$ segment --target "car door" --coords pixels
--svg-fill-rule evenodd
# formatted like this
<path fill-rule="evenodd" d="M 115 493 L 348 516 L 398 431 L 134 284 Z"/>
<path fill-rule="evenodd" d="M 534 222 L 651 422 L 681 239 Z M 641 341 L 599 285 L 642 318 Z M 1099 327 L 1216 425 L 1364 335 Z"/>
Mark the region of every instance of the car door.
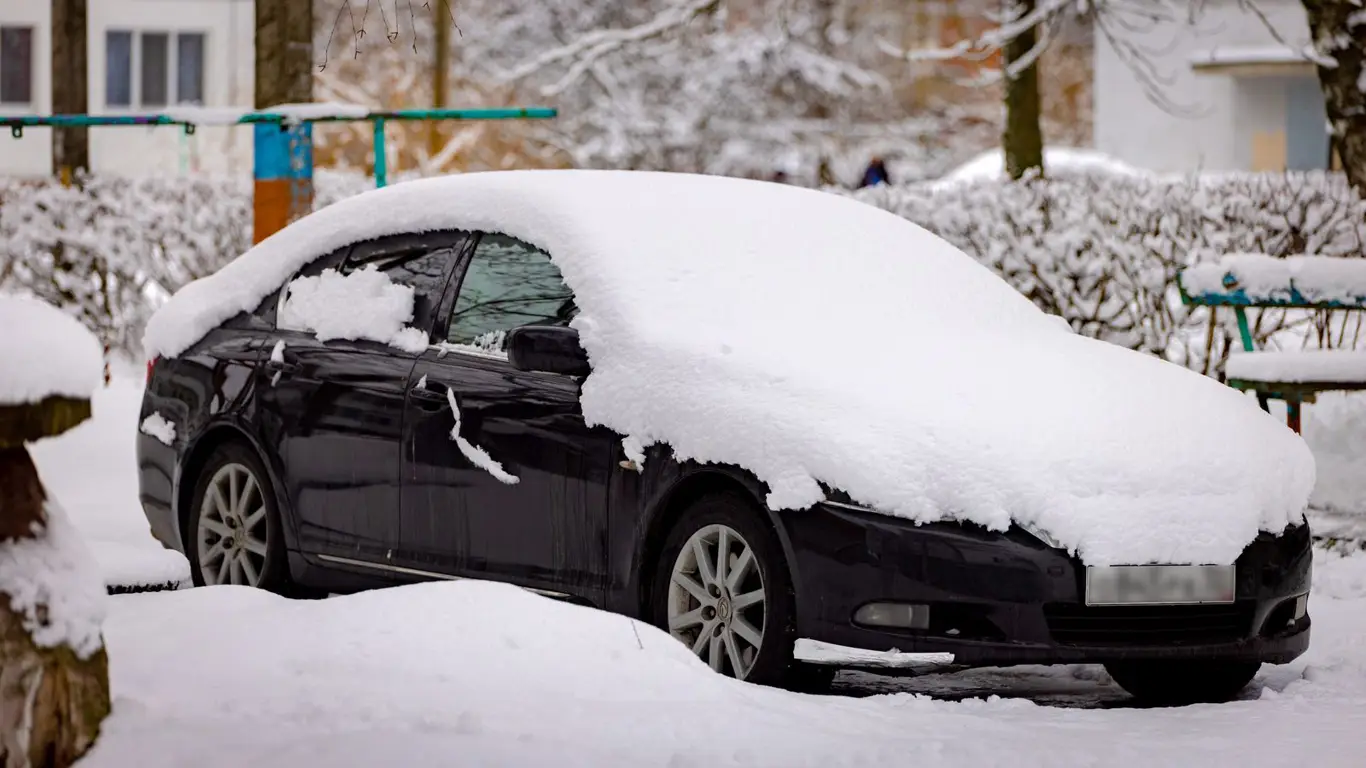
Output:
<path fill-rule="evenodd" d="M 508 361 L 501 341 L 508 330 L 527 324 L 567 323 L 574 312 L 571 294 L 545 252 L 501 234 L 482 234 L 461 265 L 450 318 L 435 324 L 448 343 L 419 357 L 410 377 L 411 388 L 404 430 L 401 553 L 411 568 L 443 574 L 488 578 L 600 601 L 607 582 L 607 483 L 616 439 L 610 431 L 585 426 L 579 403 L 580 378 L 516 370 Z M 502 474 L 469 454 L 480 450 L 501 467 Z"/>
<path fill-rule="evenodd" d="M 287 293 L 278 312 L 276 337 L 265 349 L 260 388 L 264 420 L 272 424 L 288 501 L 302 550 L 339 562 L 354 561 L 350 564 L 385 563 L 399 542 L 400 443 L 407 381 L 417 355 L 378 341 L 319 340 L 313 328 L 298 327 L 297 312 L 286 311 L 291 298 Z M 346 275 L 372 266 L 386 274 L 391 282 L 414 290 L 414 315 L 411 325 L 429 335 L 435 304 L 439 302 L 454 266 L 462 235 L 439 233 L 420 236 L 405 235 L 358 243 L 304 269 L 298 277 L 316 277 L 330 269 Z M 341 311 L 363 312 L 364 306 L 350 306 Z"/>

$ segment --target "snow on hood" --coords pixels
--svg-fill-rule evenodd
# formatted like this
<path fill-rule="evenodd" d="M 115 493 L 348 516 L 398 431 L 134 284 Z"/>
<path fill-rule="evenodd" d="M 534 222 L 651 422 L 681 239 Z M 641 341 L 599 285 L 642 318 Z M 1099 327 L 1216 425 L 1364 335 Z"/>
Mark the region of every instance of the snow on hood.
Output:
<path fill-rule="evenodd" d="M 500 231 L 547 249 L 575 293 L 581 313 L 574 321 L 593 363 L 581 395 L 585 417 L 643 444 L 666 443 L 680 458 L 739 465 L 769 484 L 772 508 L 804 508 L 822 499 L 821 481 L 882 512 L 919 521 L 958 519 L 1000 530 L 1013 521 L 1041 528 L 1090 563 L 1231 563 L 1260 530 L 1278 532 L 1299 521 L 1314 483 L 1314 462 L 1302 440 L 1239 393 L 1179 366 L 1067 332 L 986 268 L 912 222 L 848 198 L 785 185 L 716 177 L 633 172 L 521 171 L 473 174 L 408 182 L 343 200 L 284 229 L 217 273 L 182 289 L 150 321 L 145 344 L 153 355 L 176 356 L 234 313 L 252 308 L 303 264 L 349 242 L 388 234 L 444 228 Z"/>

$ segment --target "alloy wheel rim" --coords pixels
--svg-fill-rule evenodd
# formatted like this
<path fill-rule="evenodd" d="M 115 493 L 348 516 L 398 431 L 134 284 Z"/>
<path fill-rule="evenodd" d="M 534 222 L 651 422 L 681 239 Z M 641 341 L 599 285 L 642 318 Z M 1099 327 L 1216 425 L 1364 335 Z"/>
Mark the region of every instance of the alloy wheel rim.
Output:
<path fill-rule="evenodd" d="M 698 530 L 685 542 L 672 568 L 667 600 L 666 617 L 670 634 L 685 644 L 714 670 L 743 680 L 749 676 L 762 647 L 767 615 L 765 585 L 752 548 L 738 532 L 723 524 L 712 524 Z"/>
<path fill-rule="evenodd" d="M 267 510 L 261 486 L 253 474 L 245 465 L 230 463 L 221 467 L 212 477 L 201 505 L 196 532 L 197 549 L 200 572 L 205 585 L 231 584 L 255 587 L 259 586 L 265 565 L 268 541 Z"/>

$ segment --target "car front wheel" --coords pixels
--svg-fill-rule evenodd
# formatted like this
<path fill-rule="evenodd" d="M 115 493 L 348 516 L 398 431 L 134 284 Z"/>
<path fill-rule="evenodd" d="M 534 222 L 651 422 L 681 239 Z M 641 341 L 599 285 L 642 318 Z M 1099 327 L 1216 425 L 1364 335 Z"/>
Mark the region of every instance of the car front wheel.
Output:
<path fill-rule="evenodd" d="M 1115 682 L 1141 702 L 1162 705 L 1180 705 L 1205 702 L 1224 702 L 1232 699 L 1250 683 L 1261 666 L 1259 662 L 1207 660 L 1172 661 L 1158 660 L 1142 660 L 1106 663 L 1105 668 Z"/>
<path fill-rule="evenodd" d="M 203 466 L 196 485 L 187 527 L 187 552 L 196 586 L 233 585 L 255 587 L 283 593 L 288 585 L 287 567 L 275 500 L 261 463 L 250 449 L 237 443 L 227 443 L 217 448 Z"/>
<path fill-rule="evenodd" d="M 735 678 L 763 684 L 811 689 L 817 676 L 827 684 L 834 671 L 811 670 L 792 659 L 795 630 L 795 600 L 791 581 L 777 538 L 749 503 L 735 494 L 723 493 L 706 496 L 688 507 L 666 537 L 651 592 L 654 622 L 688 647 L 715 671 Z"/>

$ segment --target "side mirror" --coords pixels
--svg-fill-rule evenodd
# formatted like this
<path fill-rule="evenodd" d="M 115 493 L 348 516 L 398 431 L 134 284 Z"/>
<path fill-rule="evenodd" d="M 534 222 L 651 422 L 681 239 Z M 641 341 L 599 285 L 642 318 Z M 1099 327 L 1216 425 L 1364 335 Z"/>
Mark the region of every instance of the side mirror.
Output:
<path fill-rule="evenodd" d="M 571 328 L 560 326 L 531 325 L 513 329 L 507 334 L 506 347 L 510 363 L 519 370 L 554 373 L 581 376 L 589 374 L 591 370 L 586 352 L 580 344 L 578 332 Z"/>

